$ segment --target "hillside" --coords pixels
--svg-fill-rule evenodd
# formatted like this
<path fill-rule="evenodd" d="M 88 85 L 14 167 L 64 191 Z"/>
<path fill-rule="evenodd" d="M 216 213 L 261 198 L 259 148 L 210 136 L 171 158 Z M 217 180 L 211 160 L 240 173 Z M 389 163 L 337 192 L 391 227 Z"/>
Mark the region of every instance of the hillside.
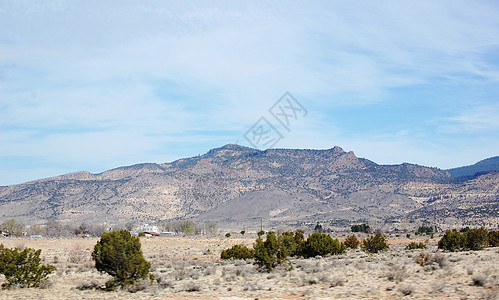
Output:
<path fill-rule="evenodd" d="M 499 170 L 499 155 L 494 157 L 488 158 L 480 161 L 472 165 L 454 168 L 446 170 L 454 177 L 472 176 L 477 173 L 490 171 Z"/>
<path fill-rule="evenodd" d="M 0 188 L 0 221 L 13 217 L 27 223 L 41 222 L 54 218 L 72 223 L 89 222 L 149 222 L 185 218 L 234 224 L 244 223 L 253 224 L 258 220 L 275 225 L 332 220 L 391 220 L 403 218 L 417 219 L 432 217 L 431 208 L 451 197 L 455 207 L 461 208 L 461 199 L 465 199 L 466 208 L 458 214 L 460 218 L 468 220 L 497 218 L 491 211 L 497 207 L 499 174 L 491 173 L 463 183 L 456 183 L 448 171 L 410 164 L 392 165 L 379 165 L 367 159 L 357 158 L 353 152 L 346 152 L 339 147 L 323 150 L 271 149 L 263 151 L 235 145 L 228 145 L 211 150 L 203 155 L 161 164 L 141 164 L 113 169 L 99 174 L 80 172 Z"/>

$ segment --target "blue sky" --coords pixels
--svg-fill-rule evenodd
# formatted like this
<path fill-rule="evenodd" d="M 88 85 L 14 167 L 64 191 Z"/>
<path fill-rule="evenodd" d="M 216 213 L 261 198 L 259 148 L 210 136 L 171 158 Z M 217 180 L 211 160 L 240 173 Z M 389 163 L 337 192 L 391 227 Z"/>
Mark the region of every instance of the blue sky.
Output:
<path fill-rule="evenodd" d="M 0 5 L 0 186 L 84 170 L 95 173 L 123 165 L 145 162 L 161 163 L 205 153 L 210 149 L 230 143 L 249 144 L 242 136 L 263 116 L 284 136 L 274 147 L 327 149 L 336 145 L 379 163 L 410 163 L 446 168 L 470 164 L 499 153 L 499 6 L 495 1 L 315 1 L 311 4 L 301 1 L 78 1 L 2 1 Z M 307 115 L 291 120 L 290 131 L 285 130 L 267 111 L 287 90 L 307 109 Z"/>

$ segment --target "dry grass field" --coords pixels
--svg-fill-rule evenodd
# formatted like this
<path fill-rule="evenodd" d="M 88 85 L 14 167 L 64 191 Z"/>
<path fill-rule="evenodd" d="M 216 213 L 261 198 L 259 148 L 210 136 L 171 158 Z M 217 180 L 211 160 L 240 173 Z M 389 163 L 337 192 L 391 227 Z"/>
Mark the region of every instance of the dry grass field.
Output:
<path fill-rule="evenodd" d="M 164 238 L 141 238 L 142 248 L 145 256 L 152 264 L 151 270 L 157 279 L 151 286 L 149 281 L 141 282 L 132 289 L 113 292 L 99 290 L 110 277 L 97 271 L 89 257 L 97 238 L 50 239 L 26 239 L 4 238 L 0 240 L 6 247 L 28 247 L 41 249 L 45 263 L 54 264 L 57 268 L 43 288 L 0 290 L 0 299 L 199 299 L 296 299 L 300 298 L 323 299 L 430 299 L 499 299 L 499 248 L 490 248 L 480 251 L 470 251 L 454 253 L 436 252 L 436 241 L 429 241 L 427 250 L 403 250 L 408 241 L 391 237 L 390 250 L 380 254 L 369 255 L 359 250 L 349 250 L 346 255 L 307 259 L 291 259 L 294 267 L 290 272 L 281 267 L 270 273 L 259 271 L 251 261 L 220 261 L 220 251 L 237 243 L 252 245 L 254 238 L 241 239 L 220 237 L 216 238 Z M 420 261 L 423 256 L 427 259 L 426 263 Z"/>

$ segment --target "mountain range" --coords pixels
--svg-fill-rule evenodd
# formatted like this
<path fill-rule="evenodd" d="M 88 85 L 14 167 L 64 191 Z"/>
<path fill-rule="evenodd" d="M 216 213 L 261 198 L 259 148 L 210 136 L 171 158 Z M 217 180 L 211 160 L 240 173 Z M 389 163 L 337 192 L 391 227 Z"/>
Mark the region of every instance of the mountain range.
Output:
<path fill-rule="evenodd" d="M 489 162 L 467 167 L 445 170 L 405 163 L 397 165 L 381 165 L 367 159 L 356 157 L 353 152 L 347 152 L 337 146 L 328 150 L 277 149 L 259 150 L 230 144 L 211 150 L 203 155 L 162 164 L 148 163 L 121 167 L 98 174 L 80 172 L 13 185 L 0 187 L 0 221 L 13 218 L 28 224 L 44 222 L 51 219 L 72 223 L 95 223 L 158 222 L 167 220 L 190 219 L 200 222 L 213 221 L 227 225 L 256 224 L 262 222 L 274 226 L 324 222 L 339 226 L 357 222 L 429 222 L 443 224 L 490 224 L 497 227 L 499 212 L 499 174 L 496 157 L 489 159 L 496 162 L 496 167 L 491 169 Z"/>

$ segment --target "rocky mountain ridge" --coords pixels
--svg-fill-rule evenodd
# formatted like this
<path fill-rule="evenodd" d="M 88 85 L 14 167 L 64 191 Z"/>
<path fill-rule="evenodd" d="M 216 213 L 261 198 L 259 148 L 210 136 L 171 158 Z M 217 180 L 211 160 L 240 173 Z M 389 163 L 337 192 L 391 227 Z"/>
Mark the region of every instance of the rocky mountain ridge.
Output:
<path fill-rule="evenodd" d="M 464 221 L 497 222 L 499 174 L 493 171 L 463 182 L 456 182 L 448 171 L 405 163 L 398 165 L 379 165 L 367 159 L 357 158 L 353 152 L 346 152 L 338 146 L 327 150 L 277 149 L 259 150 L 230 144 L 210 151 L 203 155 L 178 160 L 171 163 L 158 164 L 150 163 L 121 167 L 98 174 L 79 172 L 0 188 L 0 221 L 14 217 L 26 223 L 42 222 L 53 218 L 69 222 L 152 222 L 165 220 L 190 218 L 201 221 L 211 221 L 231 223 L 252 222 L 258 219 L 274 225 L 333 220 L 337 221 L 423 219 L 444 217 Z"/>

